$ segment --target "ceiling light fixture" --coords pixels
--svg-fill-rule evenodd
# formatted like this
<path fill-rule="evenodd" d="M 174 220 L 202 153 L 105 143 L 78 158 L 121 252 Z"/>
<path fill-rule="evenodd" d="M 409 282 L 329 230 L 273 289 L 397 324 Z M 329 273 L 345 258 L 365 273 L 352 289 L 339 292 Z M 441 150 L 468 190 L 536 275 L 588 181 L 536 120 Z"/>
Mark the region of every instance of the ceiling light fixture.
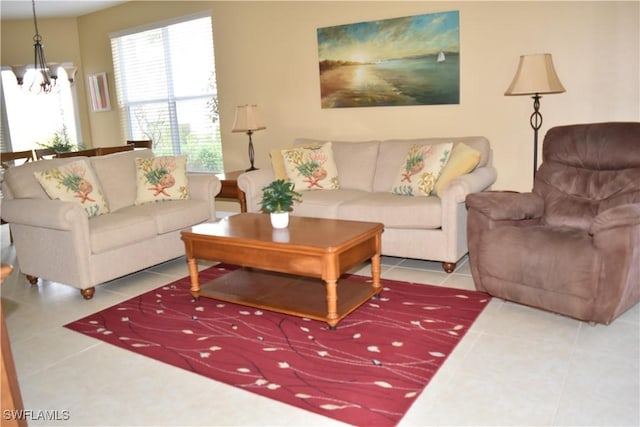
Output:
<path fill-rule="evenodd" d="M 49 93 L 57 82 L 59 68 L 62 67 L 66 72 L 69 83 L 73 85 L 77 68 L 71 64 L 47 63 L 42 44 L 42 37 L 39 33 L 36 14 L 35 0 L 32 0 L 32 5 L 35 34 L 33 38 L 34 42 L 34 62 L 35 76 L 29 87 L 30 90 L 40 92 Z M 24 82 L 24 78 L 29 68 L 25 65 L 15 65 L 11 67 L 16 77 L 18 85 L 22 86 Z"/>

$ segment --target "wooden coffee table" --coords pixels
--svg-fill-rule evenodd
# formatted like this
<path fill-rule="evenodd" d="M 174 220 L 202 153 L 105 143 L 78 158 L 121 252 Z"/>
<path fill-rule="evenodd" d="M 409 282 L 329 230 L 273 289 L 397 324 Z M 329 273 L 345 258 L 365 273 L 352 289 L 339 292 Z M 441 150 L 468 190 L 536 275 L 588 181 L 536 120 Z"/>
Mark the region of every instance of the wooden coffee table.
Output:
<path fill-rule="evenodd" d="M 335 329 L 338 322 L 368 300 L 381 292 L 380 273 L 381 235 L 384 226 L 379 223 L 323 219 L 291 216 L 288 229 L 277 230 L 272 228 L 268 214 L 242 213 L 213 222 L 200 224 L 182 232 L 191 280 L 191 293 L 194 298 L 205 297 L 327 322 L 331 329 Z M 214 260 L 244 267 L 200 286 L 196 259 Z M 372 284 L 340 278 L 345 272 L 367 260 L 371 260 Z"/>

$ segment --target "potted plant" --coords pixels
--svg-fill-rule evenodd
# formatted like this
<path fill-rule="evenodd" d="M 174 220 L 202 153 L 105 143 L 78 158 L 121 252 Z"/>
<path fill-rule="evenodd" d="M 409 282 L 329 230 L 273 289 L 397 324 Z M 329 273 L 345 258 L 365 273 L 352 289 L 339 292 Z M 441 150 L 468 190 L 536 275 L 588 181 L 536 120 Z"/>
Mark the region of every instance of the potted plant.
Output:
<path fill-rule="evenodd" d="M 70 152 L 81 147 L 72 143 L 66 125 L 63 125 L 61 129 L 55 132 L 53 136 L 45 143 L 37 143 L 40 147 L 53 149 L 56 152 Z"/>
<path fill-rule="evenodd" d="M 289 213 L 292 209 L 294 201 L 301 202 L 301 194 L 294 190 L 294 183 L 280 179 L 274 181 L 262 188 L 263 196 L 261 203 L 261 211 L 270 214 L 272 226 L 275 228 L 287 228 L 289 220 Z"/>

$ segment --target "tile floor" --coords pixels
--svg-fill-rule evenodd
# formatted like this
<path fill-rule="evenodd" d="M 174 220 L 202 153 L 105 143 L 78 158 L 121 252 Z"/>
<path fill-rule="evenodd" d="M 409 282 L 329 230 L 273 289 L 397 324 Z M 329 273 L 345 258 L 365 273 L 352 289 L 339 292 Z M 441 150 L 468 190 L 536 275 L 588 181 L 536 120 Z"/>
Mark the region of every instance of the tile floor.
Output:
<path fill-rule="evenodd" d="M 83 301 L 77 289 L 47 281 L 32 287 L 15 271 L 1 287 L 2 299 L 22 393 L 26 409 L 56 411 L 68 421 L 31 420 L 30 425 L 118 426 L 123 425 L 156 426 L 168 425 L 185 426 L 276 425 L 280 426 L 339 425 L 336 421 L 209 380 L 65 329 L 61 325 L 189 274 L 183 257 L 100 286 L 92 301 Z M 494 426 L 640 426 L 640 307 L 636 306 L 609 326 L 595 326 L 494 298 L 401 422 L 401 426 L 453 425 Z M 460 288 L 474 289 L 466 258 L 453 274 L 445 274 L 437 263 L 384 257 L 382 277 Z M 2 226 L 2 262 L 17 265 L 13 248 L 9 243 L 7 227 Z M 365 266 L 358 273 L 369 274 Z"/>

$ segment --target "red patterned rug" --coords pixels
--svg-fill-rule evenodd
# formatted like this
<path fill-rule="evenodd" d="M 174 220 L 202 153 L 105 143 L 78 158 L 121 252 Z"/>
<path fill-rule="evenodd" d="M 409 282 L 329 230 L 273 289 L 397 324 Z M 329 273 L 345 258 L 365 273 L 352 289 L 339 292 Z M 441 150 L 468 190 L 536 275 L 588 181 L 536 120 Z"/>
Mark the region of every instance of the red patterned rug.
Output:
<path fill-rule="evenodd" d="M 329 330 L 325 323 L 202 298 L 194 302 L 189 294 L 190 280 L 187 277 L 66 325 L 70 329 L 152 358 L 261 395 L 353 425 L 396 425 L 457 345 L 490 300 L 489 296 L 483 293 L 389 280 L 382 280 L 384 289 L 379 298 L 370 300 L 338 324 L 337 330 Z M 219 264 L 200 273 L 201 284 L 238 268 Z M 349 276 L 352 280 L 371 281 L 367 277 Z"/>

